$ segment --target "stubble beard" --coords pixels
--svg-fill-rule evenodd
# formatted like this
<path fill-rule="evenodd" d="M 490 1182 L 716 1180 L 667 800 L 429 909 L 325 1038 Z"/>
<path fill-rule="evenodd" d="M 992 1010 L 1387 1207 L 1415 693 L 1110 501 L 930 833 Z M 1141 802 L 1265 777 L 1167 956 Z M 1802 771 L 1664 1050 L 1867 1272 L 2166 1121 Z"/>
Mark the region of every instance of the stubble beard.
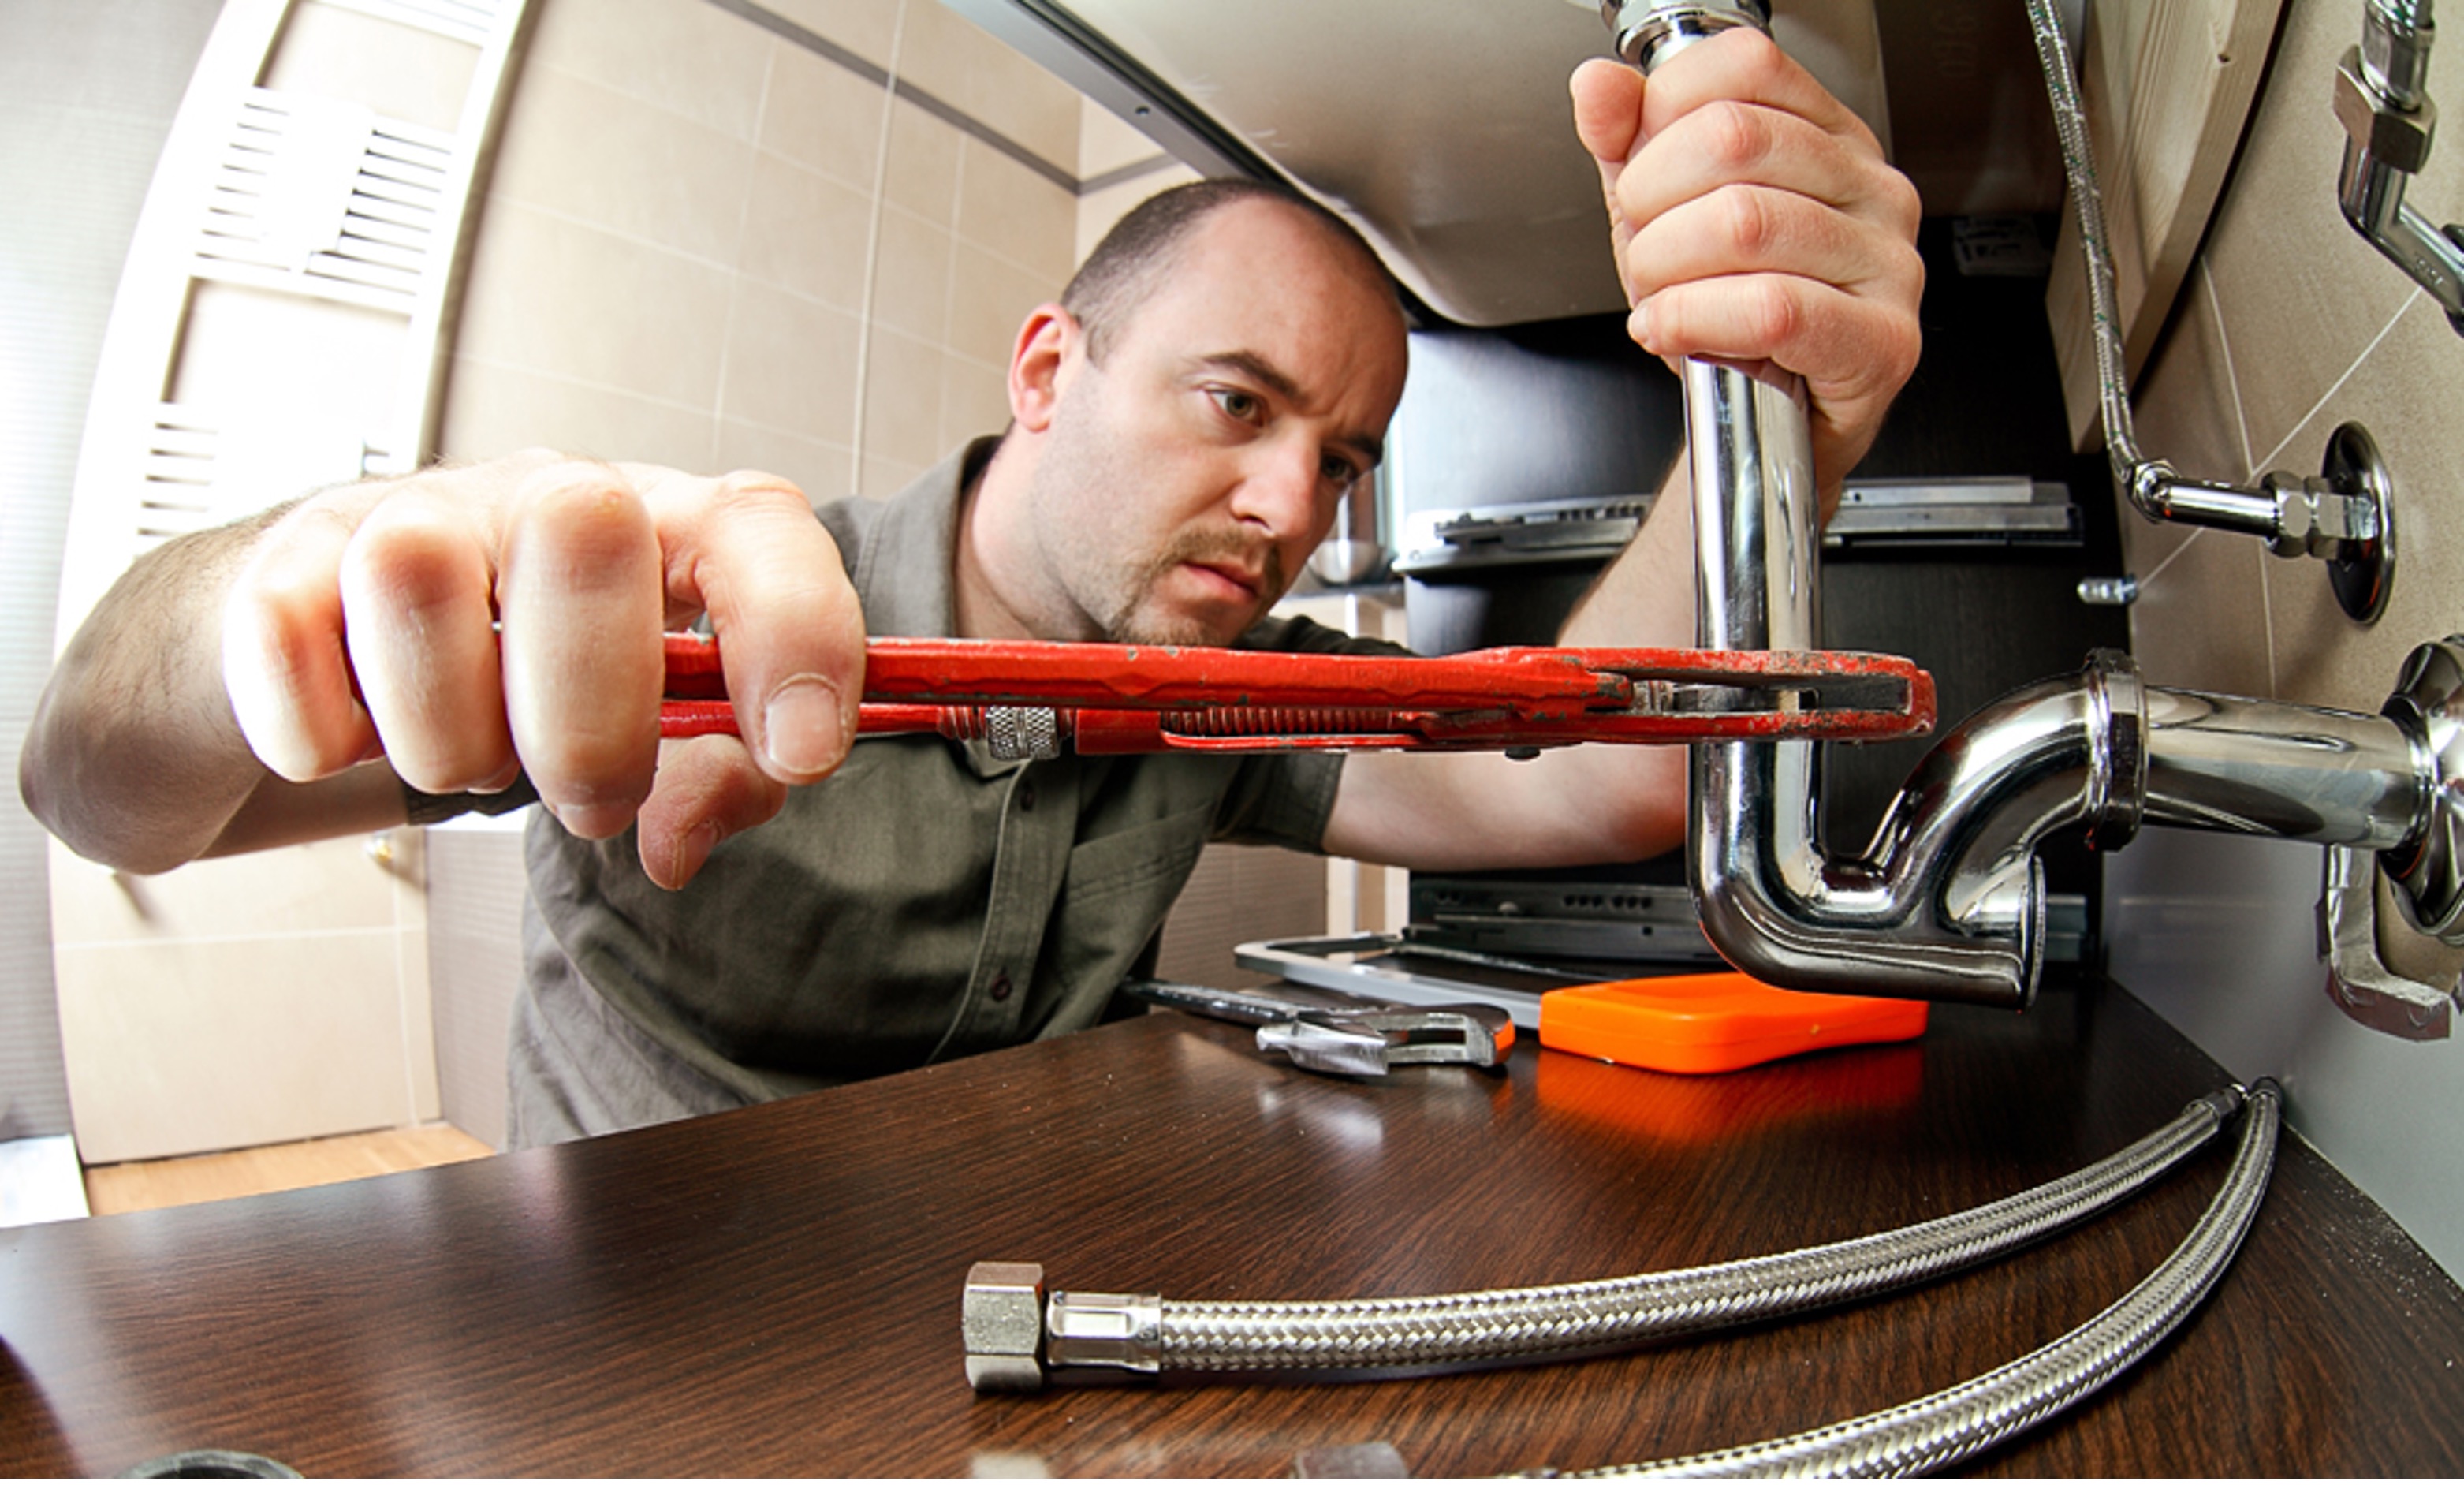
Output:
<path fill-rule="evenodd" d="M 1100 620 L 1106 639 L 1118 644 L 1225 646 L 1246 631 L 1284 591 L 1286 581 L 1280 548 L 1247 539 L 1235 530 L 1191 528 L 1178 533 L 1159 556 L 1116 589 L 1120 596 L 1112 611 Z M 1218 562 L 1263 573 L 1259 600 L 1229 632 L 1221 632 L 1200 617 L 1163 610 L 1152 602 L 1158 587 L 1184 564 Z"/>
<path fill-rule="evenodd" d="M 1076 618 L 1065 638 L 1092 637 L 1117 644 L 1225 646 L 1259 619 L 1285 589 L 1286 576 L 1280 548 L 1233 527 L 1184 527 L 1151 560 L 1120 559 L 1103 550 L 1105 530 L 1097 512 L 1124 510 L 1140 498 L 1145 481 L 1135 477 L 1091 407 L 1066 405 L 1055 429 L 1055 445 L 1033 473 L 1034 499 L 1047 568 Z M 1220 633 L 1203 618 L 1165 609 L 1155 601 L 1157 589 L 1179 566 L 1192 562 L 1217 562 L 1264 574 L 1259 601 L 1229 633 Z"/>

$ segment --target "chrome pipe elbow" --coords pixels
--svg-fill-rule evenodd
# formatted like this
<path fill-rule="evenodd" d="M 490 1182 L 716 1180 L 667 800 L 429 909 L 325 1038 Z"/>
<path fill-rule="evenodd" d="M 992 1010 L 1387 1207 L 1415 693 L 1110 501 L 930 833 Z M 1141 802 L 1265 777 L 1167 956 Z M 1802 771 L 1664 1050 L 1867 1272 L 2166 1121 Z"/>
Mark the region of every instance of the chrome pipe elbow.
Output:
<path fill-rule="evenodd" d="M 2024 1008 L 2032 1000 L 2042 964 L 2044 892 L 2037 848 L 2056 830 L 2082 825 L 2100 846 L 2117 846 L 2136 832 L 2145 790 L 2145 694 L 2127 656 L 2101 652 L 2083 675 L 2027 686 L 1976 714 L 1938 744 L 1909 777 L 1863 857 L 1834 861 L 1817 840 L 1811 745 L 1719 743 L 1696 747 L 1692 782 L 1698 805 L 1690 844 L 1705 933 L 1731 964 L 1761 979 L 1799 988 Z"/>

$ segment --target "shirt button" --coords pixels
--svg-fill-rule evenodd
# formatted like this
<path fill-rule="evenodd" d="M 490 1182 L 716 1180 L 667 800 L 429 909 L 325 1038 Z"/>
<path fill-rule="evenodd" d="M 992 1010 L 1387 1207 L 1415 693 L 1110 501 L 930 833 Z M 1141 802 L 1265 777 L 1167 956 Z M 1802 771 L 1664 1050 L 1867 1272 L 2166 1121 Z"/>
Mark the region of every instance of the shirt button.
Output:
<path fill-rule="evenodd" d="M 1016 795 L 1019 808 L 1022 811 L 1031 811 L 1035 807 L 1037 796 L 1035 786 L 1031 780 L 1022 780 Z"/>
<path fill-rule="evenodd" d="M 1012 993 L 1013 986 L 1009 977 L 1004 973 L 997 976 L 988 988 L 989 997 L 996 1003 L 1006 1001 Z"/>

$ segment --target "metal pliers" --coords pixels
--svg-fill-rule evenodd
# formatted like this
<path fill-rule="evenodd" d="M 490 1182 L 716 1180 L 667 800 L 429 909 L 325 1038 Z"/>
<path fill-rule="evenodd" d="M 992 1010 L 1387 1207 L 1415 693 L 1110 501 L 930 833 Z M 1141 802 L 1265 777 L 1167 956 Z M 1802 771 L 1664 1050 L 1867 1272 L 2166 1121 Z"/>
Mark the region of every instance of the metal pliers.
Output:
<path fill-rule="evenodd" d="M 1493 1069 L 1503 1063 L 1515 1039 L 1511 1017 L 1500 1008 L 1475 1004 L 1433 1007 L 1404 1006 L 1358 998 L 1265 988 L 1235 990 L 1153 980 L 1131 980 L 1122 990 L 1150 1003 L 1256 1028 L 1259 1049 L 1281 1053 L 1301 1069 L 1361 1076 L 1381 1075 L 1395 1067 L 1415 1064 L 1453 1064 Z"/>
<path fill-rule="evenodd" d="M 1796 738 L 1867 740 L 1920 736 L 1932 728 L 1936 707 L 1930 676 L 1903 658 L 1853 653 L 1503 648 L 1447 656 L 1265 652 L 1202 647 L 879 638 L 869 641 L 858 734 L 926 733 L 986 742 L 999 759 L 1166 751 L 1525 750 L 1587 742 L 1655 743 Z M 701 635 L 668 635 L 662 736 L 688 737 L 737 730 L 716 642 Z"/>

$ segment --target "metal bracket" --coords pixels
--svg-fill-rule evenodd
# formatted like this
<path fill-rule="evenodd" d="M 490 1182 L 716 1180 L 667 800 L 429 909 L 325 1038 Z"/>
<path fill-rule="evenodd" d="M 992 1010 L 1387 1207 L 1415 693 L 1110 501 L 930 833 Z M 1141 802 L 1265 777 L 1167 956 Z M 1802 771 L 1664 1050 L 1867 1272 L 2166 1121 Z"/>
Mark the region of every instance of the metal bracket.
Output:
<path fill-rule="evenodd" d="M 2374 889 L 2375 873 L 2369 857 L 2354 847 L 2333 845 L 2326 847 L 2320 914 L 2320 947 L 2329 968 L 2324 987 L 2330 999 L 2353 1020 L 2377 1031 L 2410 1040 L 2442 1040 L 2451 1034 L 2453 1010 L 2464 986 L 2442 988 L 2405 977 L 2387 966 L 2378 950 Z"/>

